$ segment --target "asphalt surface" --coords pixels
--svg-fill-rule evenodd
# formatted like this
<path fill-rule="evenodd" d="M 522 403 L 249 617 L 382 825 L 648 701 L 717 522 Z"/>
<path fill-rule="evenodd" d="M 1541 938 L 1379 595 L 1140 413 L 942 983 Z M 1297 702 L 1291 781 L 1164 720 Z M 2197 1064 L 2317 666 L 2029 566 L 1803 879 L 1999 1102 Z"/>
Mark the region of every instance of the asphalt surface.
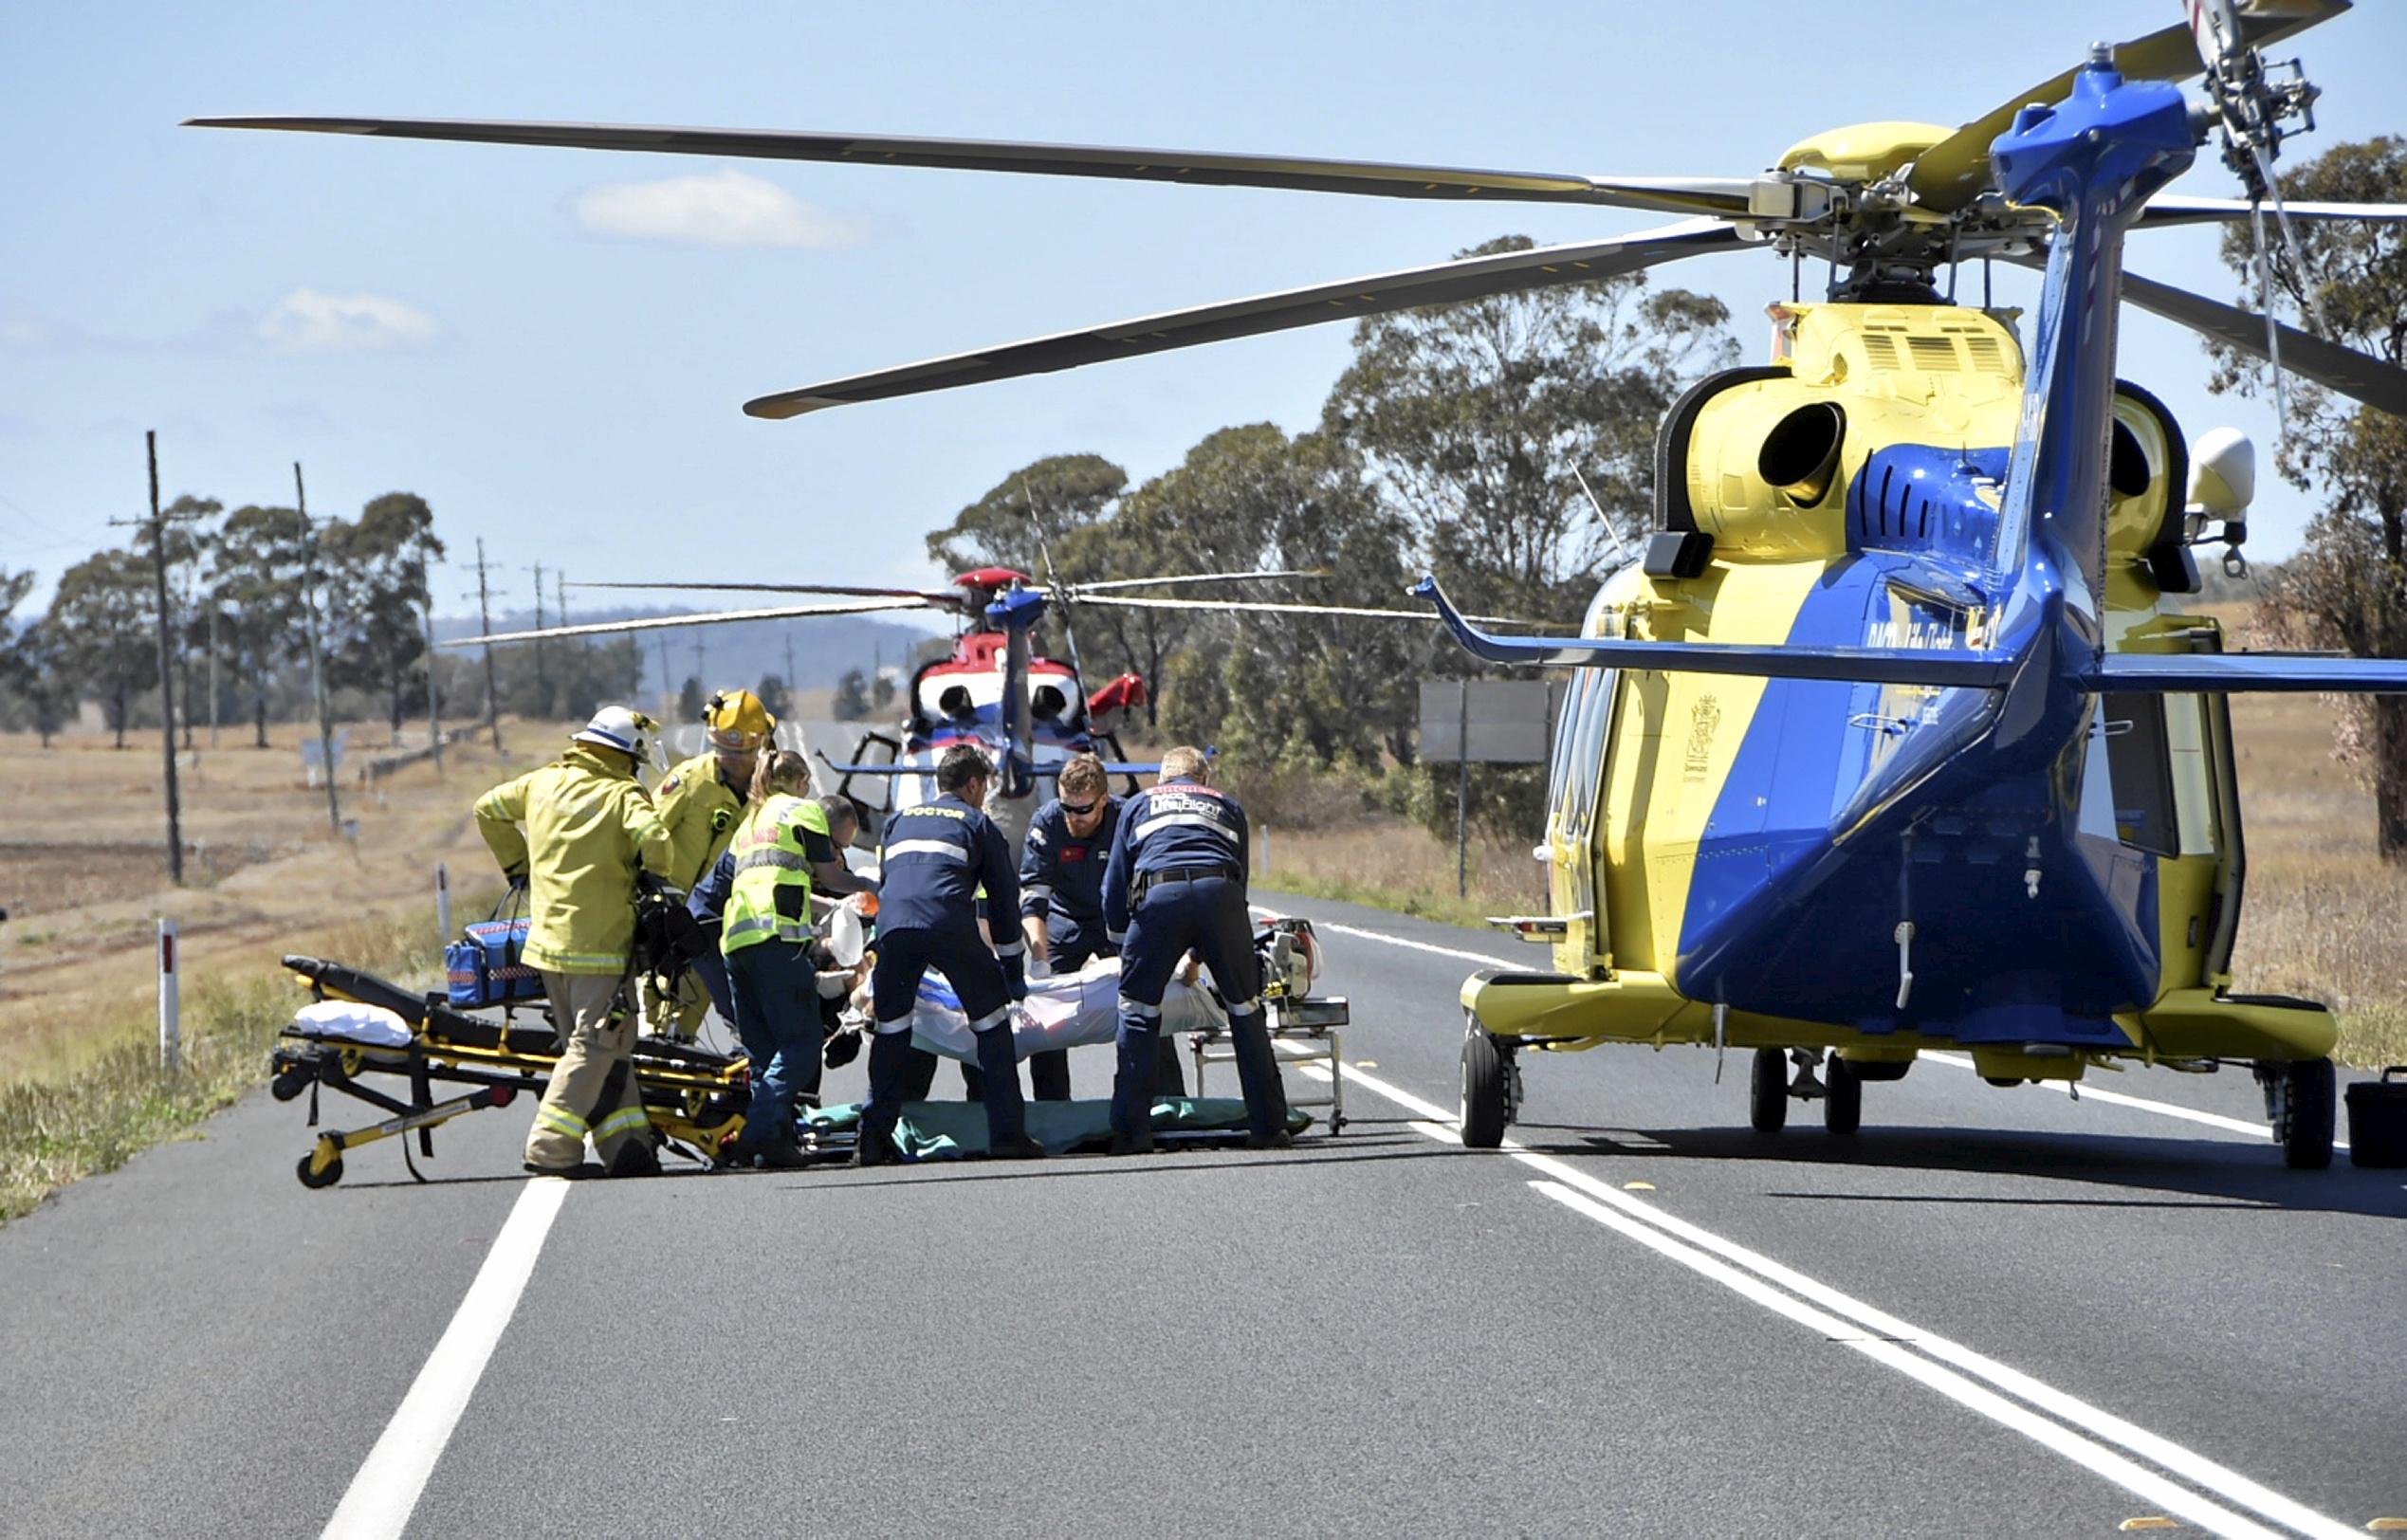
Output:
<path fill-rule="evenodd" d="M 1611 1050 L 1529 1059 L 1520 1153 L 1461 1150 L 1428 1114 L 1453 1115 L 1463 953 L 1528 963 L 1537 949 L 1380 912 L 1264 898 L 1328 923 L 1329 987 L 1353 999 L 1348 1129 L 1277 1154 L 1205 1149 L 1146 1158 L 732 1175 L 569 1186 L 482 1366 L 472 1363 L 408 1520 L 412 1533 L 1050 1533 L 2111 1534 L 2127 1519 L 2177 1512 L 2188 1529 L 2342 1533 L 2407 1511 L 2407 1402 L 2397 1331 L 2407 1303 L 2407 1172 L 2288 1172 L 2269 1139 L 2062 1090 L 1998 1091 L 1942 1062 L 1866 1091 L 1864 1132 L 1834 1139 L 1802 1105 L 1779 1136 L 1747 1130 L 1743 1055 L 1716 1086 L 1710 1050 Z M 302 1108 L 259 1097 L 0 1233 L 0 1533 L 314 1534 L 399 1438 L 379 1445 L 446 1334 L 529 1183 L 516 1174 L 526 1104 L 447 1127 L 418 1185 L 390 1143 L 356 1153 L 340 1187 L 301 1189 Z M 2247 1076 L 2097 1075 L 2096 1090 L 2257 1122 L 2262 1107 Z M 1078 1093 L 1107 1093 L 1108 1050 L 1073 1055 Z M 831 1075 L 832 1096 L 857 1091 L 859 1065 Z"/>

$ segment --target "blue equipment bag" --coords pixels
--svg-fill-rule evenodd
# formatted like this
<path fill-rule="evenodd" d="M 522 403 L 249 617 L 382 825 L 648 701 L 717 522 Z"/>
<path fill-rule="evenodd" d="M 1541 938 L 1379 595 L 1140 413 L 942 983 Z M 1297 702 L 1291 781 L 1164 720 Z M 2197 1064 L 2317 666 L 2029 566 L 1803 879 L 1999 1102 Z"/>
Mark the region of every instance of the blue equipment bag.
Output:
<path fill-rule="evenodd" d="M 498 905 L 493 918 L 465 926 L 463 938 L 446 945 L 448 999 L 452 1005 L 472 1008 L 494 1006 L 519 1000 L 542 998 L 545 993 L 540 971 L 522 962 L 522 953 L 529 933 L 532 918 L 522 914 L 503 918 Z M 524 889 L 514 889 L 503 902 L 514 909 Z"/>

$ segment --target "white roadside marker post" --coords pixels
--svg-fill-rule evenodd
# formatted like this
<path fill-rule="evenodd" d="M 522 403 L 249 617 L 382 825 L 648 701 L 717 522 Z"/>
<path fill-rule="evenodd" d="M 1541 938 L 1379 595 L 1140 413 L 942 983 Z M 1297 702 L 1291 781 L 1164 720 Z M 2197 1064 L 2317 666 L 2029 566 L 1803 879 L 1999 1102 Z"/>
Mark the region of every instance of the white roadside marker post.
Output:
<path fill-rule="evenodd" d="M 447 944 L 452 939 L 451 902 L 448 877 L 448 864 L 438 862 L 435 871 L 435 887 L 439 943 Z"/>
<path fill-rule="evenodd" d="M 159 970 L 158 1022 L 160 1061 L 162 1069 L 171 1073 L 179 1072 L 181 1068 L 179 984 L 176 955 L 177 934 L 176 921 L 171 917 L 160 917 L 157 922 L 157 955 Z"/>

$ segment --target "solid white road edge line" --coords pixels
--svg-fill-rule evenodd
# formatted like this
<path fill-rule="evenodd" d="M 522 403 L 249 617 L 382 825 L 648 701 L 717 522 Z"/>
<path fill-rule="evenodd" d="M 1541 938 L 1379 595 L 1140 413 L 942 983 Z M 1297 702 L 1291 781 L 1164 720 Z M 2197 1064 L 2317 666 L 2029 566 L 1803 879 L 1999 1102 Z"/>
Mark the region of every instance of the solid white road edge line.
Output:
<path fill-rule="evenodd" d="M 2165 1510 L 2215 1533 L 2226 1536 L 2272 1537 L 2275 1532 L 2155 1473 L 2095 1441 L 2013 1403 L 1950 1369 L 1920 1357 L 1900 1344 L 1860 1335 L 1848 1324 L 1789 1296 L 1656 1228 L 1611 1210 L 1555 1182 L 1531 1182 L 1535 1191 L 1781 1315 L 1902 1373 Z"/>
<path fill-rule="evenodd" d="M 2085 1083 L 2083 1100 L 2095 1100 L 2242 1134 L 2260 1143 L 2270 1136 L 2267 1127 L 2239 1119 L 2110 1091 Z M 1314 921 L 1314 927 L 1389 944 L 1501 967 L 1516 968 L 1521 964 L 1494 955 L 1448 948 L 1333 922 Z M 1925 1051 L 1920 1057 L 1954 1068 L 1971 1070 L 1974 1066 L 1970 1056 L 1938 1051 Z M 1268 918 L 1285 918 L 1285 913 L 1255 904 L 1252 910 Z M 2335 1140 L 2335 1148 L 2343 1151 L 2349 1147 L 2345 1141 Z"/>
<path fill-rule="evenodd" d="M 2081 1098 L 2135 1109 L 2212 1128 L 2232 1131 L 2261 1143 L 2270 1137 L 2270 1130 L 2266 1125 L 2107 1090 L 2085 1080 Z M 1920 1057 L 1952 1068 L 1971 1071 L 1975 1067 L 1971 1056 L 1939 1051 L 1924 1051 Z M 2345 1151 L 2349 1146 L 2345 1141 L 2335 1139 L 2334 1149 Z"/>
<path fill-rule="evenodd" d="M 423 1490 L 518 1303 L 545 1239 L 568 1192 L 568 1182 L 555 1178 L 532 1180 L 523 1190 L 455 1314 L 394 1416 L 357 1474 L 322 1534 L 329 1540 L 394 1540 L 402 1534 Z"/>
<path fill-rule="evenodd" d="M 1748 1272 L 1881 1338 L 1910 1343 L 1920 1352 L 1989 1384 L 2108 1443 L 2118 1444 L 2219 1497 L 2296 1531 L 2326 1540 L 2339 1540 L 2357 1531 L 2202 1456 L 1951 1340 L 1939 1337 L 1738 1244 L 1642 1201 L 1555 1158 L 1507 1141 L 1502 1149 L 1511 1158 L 1605 1206 Z M 1406 1126 L 1443 1142 L 1460 1143 L 1457 1120 L 1440 1107 L 1376 1076 L 1347 1065 L 1347 1078 L 1425 1120 Z"/>

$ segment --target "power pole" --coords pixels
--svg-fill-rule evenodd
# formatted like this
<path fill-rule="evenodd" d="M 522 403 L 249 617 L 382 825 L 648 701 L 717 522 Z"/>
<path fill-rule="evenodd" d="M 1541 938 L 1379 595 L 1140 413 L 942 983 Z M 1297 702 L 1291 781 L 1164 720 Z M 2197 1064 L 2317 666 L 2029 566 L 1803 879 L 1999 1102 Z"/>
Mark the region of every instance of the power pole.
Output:
<path fill-rule="evenodd" d="M 691 645 L 695 660 L 695 678 L 701 685 L 706 696 L 709 693 L 709 687 L 707 683 L 706 661 L 706 644 L 697 638 Z"/>
<path fill-rule="evenodd" d="M 162 737 L 169 862 L 172 883 L 180 887 L 184 880 L 180 827 L 180 801 L 175 755 L 175 720 L 173 680 L 175 667 L 164 541 L 165 517 L 160 507 L 155 430 L 146 431 L 150 512 L 148 521 L 111 521 L 114 526 L 148 527 L 154 560 L 156 602 L 158 675 L 161 699 Z"/>
<path fill-rule="evenodd" d="M 677 693 L 671 675 L 667 636 L 665 632 L 657 632 L 655 636 L 663 684 L 663 720 L 673 720 L 675 716 L 675 705 Z"/>
<path fill-rule="evenodd" d="M 309 652 L 312 688 L 316 706 L 323 774 L 331 831 L 339 837 L 342 833 L 332 741 L 330 707 L 325 684 L 314 595 L 316 538 L 307 516 L 301 463 L 295 462 L 296 503 L 303 549 L 303 570 L 302 595 L 306 639 Z"/>
<path fill-rule="evenodd" d="M 207 672 L 209 702 L 210 745 L 212 750 L 218 749 L 220 725 L 218 663 L 221 607 L 213 594 L 211 598 L 209 656 Z"/>
<path fill-rule="evenodd" d="M 440 717 L 439 687 L 436 678 L 436 643 L 432 613 L 429 564 L 422 555 L 420 577 L 424 606 L 425 656 L 431 751 L 438 777 L 442 776 L 444 742 Z"/>
<path fill-rule="evenodd" d="M 495 663 L 490 644 L 483 647 L 487 689 L 487 714 L 489 737 L 496 758 L 505 758 L 498 724 L 498 690 Z M 478 592 L 482 634 L 491 635 L 487 569 L 481 536 L 476 540 L 477 557 L 476 568 L 479 583 Z"/>
<path fill-rule="evenodd" d="M 564 572 L 555 568 L 555 585 L 556 606 L 558 614 L 558 624 L 564 627 L 569 624 L 569 613 L 565 598 Z"/>
<path fill-rule="evenodd" d="M 784 628 L 783 644 L 785 669 L 781 682 L 790 693 L 796 687 L 792 629 L 790 624 Z"/>
<path fill-rule="evenodd" d="M 552 696 L 547 675 L 543 642 L 539 638 L 534 643 L 534 660 L 539 707 L 548 715 L 552 707 Z M 538 562 L 530 567 L 534 581 L 536 630 L 540 632 L 545 628 L 542 578 L 544 568 Z"/>

